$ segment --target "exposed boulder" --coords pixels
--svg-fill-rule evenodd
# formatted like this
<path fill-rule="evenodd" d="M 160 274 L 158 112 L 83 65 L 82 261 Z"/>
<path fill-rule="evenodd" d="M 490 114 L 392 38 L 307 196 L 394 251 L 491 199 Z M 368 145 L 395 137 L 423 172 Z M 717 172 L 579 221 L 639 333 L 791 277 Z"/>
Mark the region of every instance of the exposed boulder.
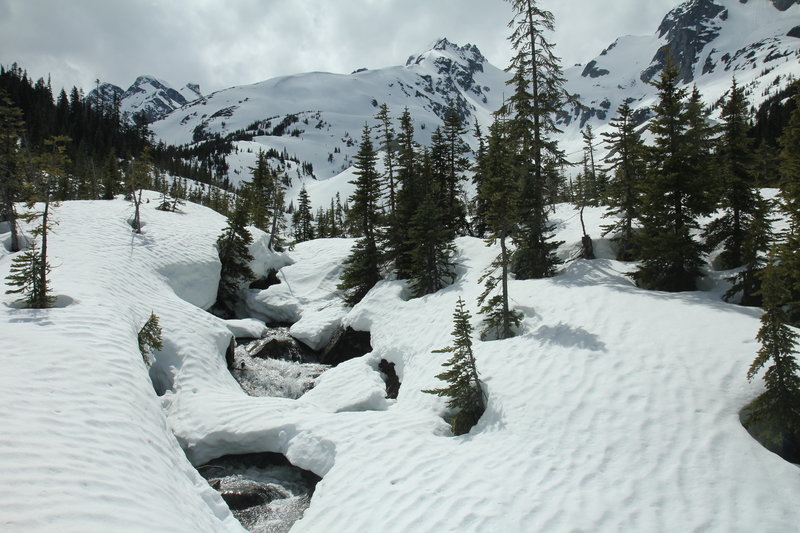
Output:
<path fill-rule="evenodd" d="M 320 359 L 321 363 L 335 366 L 345 361 L 362 356 L 372 351 L 370 332 L 358 331 L 348 328 L 339 328 L 328 345 L 322 352 Z"/>

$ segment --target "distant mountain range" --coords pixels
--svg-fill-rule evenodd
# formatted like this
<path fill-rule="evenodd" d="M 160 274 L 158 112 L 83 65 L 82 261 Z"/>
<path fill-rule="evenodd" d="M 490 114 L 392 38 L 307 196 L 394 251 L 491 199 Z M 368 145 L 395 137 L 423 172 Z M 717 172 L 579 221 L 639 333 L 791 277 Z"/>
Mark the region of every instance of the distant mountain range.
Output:
<path fill-rule="evenodd" d="M 407 107 L 415 122 L 418 143 L 427 144 L 449 105 L 454 105 L 470 129 L 477 120 L 485 129 L 509 89 L 505 84 L 508 74 L 488 62 L 475 45 L 459 46 L 441 38 L 426 52 L 410 56 L 405 65 L 372 70 L 360 70 L 347 75 L 315 72 L 275 78 L 251 85 L 233 87 L 203 96 L 195 84 L 176 90 L 151 77 L 142 76 L 126 91 L 105 83 L 88 95 L 90 101 L 109 103 L 118 98 L 122 111 L 144 114 L 157 138 L 171 144 L 191 144 L 230 140 L 224 171 L 233 183 L 248 178 L 258 149 L 270 150 L 308 164 L 301 170 L 301 166 L 281 163 L 288 177 L 327 179 L 349 168 L 365 123 L 373 124 L 379 104 L 386 103 L 395 118 Z M 656 78 L 670 55 L 677 62 L 683 84 L 696 85 L 709 105 L 716 109 L 734 77 L 745 88 L 753 107 L 790 84 L 800 73 L 800 0 L 688 0 L 667 13 L 653 35 L 620 37 L 591 61 L 565 69 L 566 89 L 577 96 L 580 103 L 560 116 L 562 148 L 573 155 L 580 151 L 580 131 L 588 124 L 601 133 L 622 103 L 628 100 L 642 124 L 649 118 L 649 107 L 655 102 L 656 92 L 650 82 Z"/>

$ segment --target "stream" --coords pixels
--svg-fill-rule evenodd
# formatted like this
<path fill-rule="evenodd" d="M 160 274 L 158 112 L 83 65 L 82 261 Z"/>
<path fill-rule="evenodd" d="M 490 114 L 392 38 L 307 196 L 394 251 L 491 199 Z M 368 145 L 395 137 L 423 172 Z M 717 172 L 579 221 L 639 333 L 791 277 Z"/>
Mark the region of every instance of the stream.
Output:
<path fill-rule="evenodd" d="M 286 533 L 308 508 L 315 487 L 320 478 L 314 474 L 294 466 L 280 454 L 268 453 L 223 456 L 197 468 L 200 474 L 220 493 L 234 515 L 250 533 Z M 230 371 L 246 393 L 252 396 L 267 396 L 297 399 L 314 386 L 316 378 L 331 366 L 316 363 L 317 355 L 290 336 L 286 327 L 270 327 L 264 337 L 236 346 Z"/>

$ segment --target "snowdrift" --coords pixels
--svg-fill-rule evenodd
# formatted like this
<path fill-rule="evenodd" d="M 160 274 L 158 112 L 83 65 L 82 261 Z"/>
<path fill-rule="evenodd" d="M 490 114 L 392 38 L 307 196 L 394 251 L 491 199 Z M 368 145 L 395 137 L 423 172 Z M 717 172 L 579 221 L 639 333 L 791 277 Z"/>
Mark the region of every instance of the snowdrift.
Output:
<path fill-rule="evenodd" d="M 480 276 L 497 250 L 473 238 L 458 239 L 458 280 L 440 293 L 408 301 L 404 282 L 383 281 L 353 310 L 339 306 L 334 286 L 351 240 L 323 240 L 300 244 L 284 258 L 261 249 L 257 267 L 282 266 L 280 284 L 247 296 L 254 311 L 292 314 L 293 332 L 311 343 L 340 325 L 371 332 L 373 351 L 324 373 L 313 390 L 297 400 L 246 396 L 225 368 L 224 352 L 233 331 L 259 331 L 258 323 L 225 323 L 202 310 L 213 298 L 219 273 L 214 243 L 224 224 L 222 216 L 188 203 L 181 213 L 162 213 L 145 204 L 143 235 L 133 235 L 126 221 L 130 214 L 126 202 L 66 202 L 54 212 L 60 224 L 52 238 L 52 286 L 69 306 L 41 311 L 15 309 L 5 294 L 0 305 L 0 423 L 0 467 L 7 477 L 0 491 L 0 529 L 11 531 L 241 531 L 222 501 L 191 466 L 225 454 L 268 451 L 283 453 L 292 463 L 322 476 L 308 510 L 292 531 L 381 532 L 436 531 L 654 531 L 775 532 L 793 530 L 800 519 L 798 470 L 755 442 L 739 423 L 738 411 L 762 389 L 744 378 L 757 348 L 758 311 L 720 302 L 718 291 L 669 294 L 639 290 L 624 275 L 632 266 L 612 260 L 606 243 L 600 243 L 601 260 L 572 262 L 552 280 L 511 281 L 512 305 L 525 314 L 521 336 L 503 341 L 475 342 L 477 364 L 488 390 L 488 410 L 469 434 L 454 438 L 443 419 L 445 400 L 419 391 L 441 385 L 434 377 L 447 355 L 430 353 L 449 344 L 455 301 L 461 296 L 475 316 Z M 149 375 L 136 346 L 136 333 L 152 311 L 160 317 L 166 343 Z M 563 204 L 554 215 L 564 258 L 575 252 L 580 236 L 576 211 Z M 378 366 L 382 358 L 394 363 L 402 384 L 397 400 L 386 400 Z M 599 227 L 601 210 L 586 209 L 587 227 Z M 0 277 L 7 274 L 12 254 L 0 249 Z"/>

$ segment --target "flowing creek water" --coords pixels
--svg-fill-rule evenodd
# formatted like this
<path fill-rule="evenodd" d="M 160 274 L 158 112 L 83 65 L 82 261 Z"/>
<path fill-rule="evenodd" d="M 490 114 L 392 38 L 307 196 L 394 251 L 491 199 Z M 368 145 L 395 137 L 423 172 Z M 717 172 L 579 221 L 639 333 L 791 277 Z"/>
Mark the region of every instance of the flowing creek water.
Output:
<path fill-rule="evenodd" d="M 315 487 L 320 478 L 314 474 L 291 465 L 282 455 L 268 453 L 223 456 L 197 468 L 212 487 L 218 490 L 236 518 L 252 533 L 282 533 L 288 531 L 308 507 Z M 317 354 L 291 338 L 286 327 L 272 327 L 262 339 L 251 340 L 235 348 L 230 371 L 246 393 L 252 396 L 267 396 L 297 399 L 314 386 L 315 379 L 331 366 L 316 363 Z"/>

